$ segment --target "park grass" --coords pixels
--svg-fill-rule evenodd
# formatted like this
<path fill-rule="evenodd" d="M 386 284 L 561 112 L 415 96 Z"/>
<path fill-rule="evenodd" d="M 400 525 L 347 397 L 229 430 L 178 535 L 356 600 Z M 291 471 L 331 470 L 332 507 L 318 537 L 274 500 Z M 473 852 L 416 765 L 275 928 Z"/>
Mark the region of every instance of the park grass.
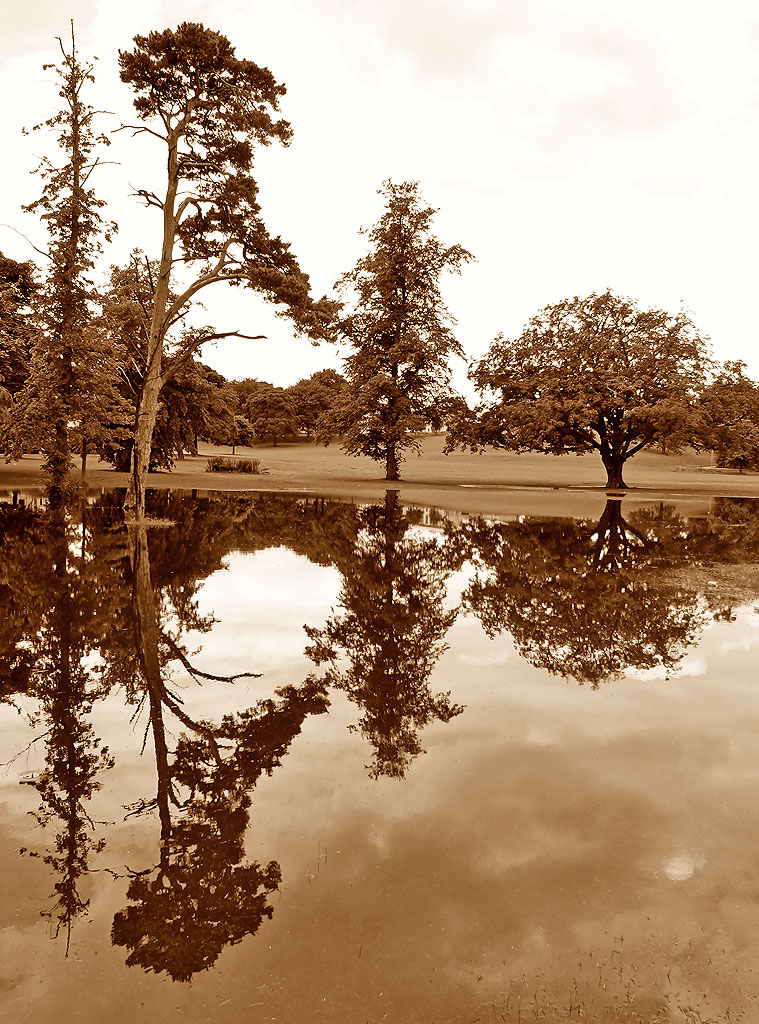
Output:
<path fill-rule="evenodd" d="M 454 511 L 491 515 L 527 514 L 598 515 L 606 499 L 605 472 L 597 456 L 518 454 L 490 450 L 478 455 L 466 451 L 444 455 L 444 435 L 422 435 L 420 455 L 410 453 L 402 468 L 402 480 L 392 483 L 384 480 L 384 466 L 367 458 L 347 456 L 337 445 L 326 447 L 300 442 L 236 449 L 236 455 L 260 459 L 263 476 L 205 472 L 209 456 L 228 456 L 231 449 L 202 444 L 198 454 L 179 459 L 171 471 L 149 474 L 148 487 L 222 491 L 261 490 L 310 494 L 361 502 L 381 500 L 389 487 L 398 489 L 402 501 Z M 675 500 L 693 508 L 693 514 L 707 509 L 711 495 L 759 497 L 759 475 L 711 470 L 709 456 L 689 452 L 673 455 L 644 450 L 628 462 L 624 474 L 630 489 L 627 501 Z M 0 466 L 0 490 L 41 490 L 40 456 L 26 456 L 18 462 Z M 90 459 L 85 481 L 90 492 L 127 485 L 127 474 L 115 472 L 106 464 Z"/>

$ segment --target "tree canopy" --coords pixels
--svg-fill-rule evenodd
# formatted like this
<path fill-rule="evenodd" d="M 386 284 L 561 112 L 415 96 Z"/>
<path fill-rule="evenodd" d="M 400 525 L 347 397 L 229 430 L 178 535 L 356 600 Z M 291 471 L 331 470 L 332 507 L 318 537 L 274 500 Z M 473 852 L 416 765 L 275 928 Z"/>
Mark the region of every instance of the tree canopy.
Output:
<path fill-rule="evenodd" d="M 556 454 L 598 452 L 607 472 L 607 488 L 624 488 L 623 468 L 626 461 L 647 446 L 664 441 L 670 450 L 676 450 L 698 436 L 697 397 L 705 385 L 710 363 L 707 343 L 684 311 L 673 315 L 658 309 L 640 309 L 634 301 L 607 292 L 568 299 L 548 306 L 535 315 L 516 339 L 497 336 L 484 358 L 474 364 L 469 374 L 482 398 L 473 417 L 461 417 L 451 434 L 448 448 L 461 444 L 477 447 L 492 445 L 514 451 L 538 451 Z"/>
<path fill-rule="evenodd" d="M 759 386 L 745 374 L 746 364 L 741 361 L 728 361 L 721 368 L 715 379 L 707 387 L 700 397 L 699 410 L 702 420 L 702 443 L 708 449 L 713 451 L 718 465 L 727 468 L 737 468 L 741 473 L 746 469 L 759 469 Z"/>

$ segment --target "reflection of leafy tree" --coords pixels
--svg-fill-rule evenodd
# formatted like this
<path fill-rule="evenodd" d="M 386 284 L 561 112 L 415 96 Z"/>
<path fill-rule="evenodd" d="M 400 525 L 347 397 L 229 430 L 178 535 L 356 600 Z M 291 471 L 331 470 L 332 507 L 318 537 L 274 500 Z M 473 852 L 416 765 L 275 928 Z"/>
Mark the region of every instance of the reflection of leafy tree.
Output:
<path fill-rule="evenodd" d="M 322 629 L 305 627 L 312 644 L 306 651 L 316 664 L 327 663 L 326 681 L 342 690 L 363 709 L 359 727 L 375 748 L 371 775 L 402 777 L 411 762 L 422 750 L 418 732 L 435 719 L 447 722 L 464 709 L 450 702 L 450 693 L 432 694 L 428 681 L 434 666 L 446 648 L 444 638 L 458 611 L 444 609 L 446 579 L 451 569 L 447 547 L 409 531 L 410 521 L 397 504 L 397 491 L 388 491 L 384 505 L 367 508 L 361 514 L 362 527 L 350 556 L 339 564 L 344 578 L 339 600 L 344 614 L 332 615 Z M 349 667 L 343 671 L 338 662 L 343 653 L 349 658 Z"/>
<path fill-rule="evenodd" d="M 759 503 L 755 498 L 712 498 L 710 513 L 706 517 L 685 521 L 675 513 L 671 506 L 661 505 L 631 513 L 631 520 L 651 538 L 655 538 L 663 548 L 665 563 L 669 568 L 669 578 L 686 584 L 698 593 L 716 619 L 730 620 L 734 618 L 733 608 L 755 601 L 759 592 Z"/>
<path fill-rule="evenodd" d="M 150 966 L 150 957 L 160 958 L 153 931 L 160 930 L 162 885 L 171 876 L 175 909 L 189 929 L 202 913 L 192 902 L 203 892 L 206 937 L 197 929 L 184 961 L 190 974 L 213 961 L 224 945 L 252 932 L 266 913 L 267 894 L 276 883 L 278 868 L 244 863 L 242 847 L 252 788 L 262 772 L 270 772 L 279 762 L 306 716 L 326 709 L 323 686 L 312 681 L 281 691 L 278 698 L 212 724 L 192 721 L 170 688 L 171 666 L 181 666 L 196 680 L 221 678 L 198 668 L 187 648 L 186 632 L 210 630 L 214 617 L 201 613 L 198 597 L 200 581 L 225 566 L 226 553 L 286 544 L 326 565 L 350 551 L 357 528 L 355 508 L 322 500 L 231 494 L 187 499 L 167 492 L 151 495 L 151 514 L 172 524 L 150 531 L 150 552 L 144 536 L 142 556 L 130 569 L 130 548 L 117 495 L 104 495 L 93 506 L 45 511 L 0 505 L 0 596 L 5 614 L 0 621 L 0 686 L 5 700 L 23 692 L 40 709 L 36 720 L 46 744 L 46 766 L 38 785 L 42 802 L 37 816 L 43 824 L 61 823 L 47 852 L 32 850 L 56 871 L 56 904 L 50 915 L 69 933 L 72 920 L 87 909 L 78 887 L 93 854 L 103 848 L 87 810 L 100 771 L 111 763 L 88 722 L 94 700 L 121 686 L 129 702 L 145 701 L 150 710 L 160 780 L 156 799 L 164 841 L 157 877 L 135 877 L 129 893 L 140 904 L 129 908 L 121 934 L 129 946 L 139 928 L 145 928 L 145 942 L 131 949 L 132 962 Z M 167 715 L 186 732 L 171 752 L 163 718 Z M 182 975 L 166 948 L 166 970 Z"/>
<path fill-rule="evenodd" d="M 165 971 L 175 980 L 189 980 L 195 972 L 211 967 L 224 947 L 256 932 L 264 918 L 272 916 L 267 897 L 279 887 L 279 866 L 273 861 L 266 865 L 244 862 L 244 835 L 248 822 L 251 792 L 262 773 L 270 773 L 278 765 L 308 714 L 324 712 L 327 706 L 322 686 L 314 680 L 278 691 L 279 700 L 262 701 L 244 712 L 224 716 L 218 725 L 192 720 L 165 682 L 167 659 L 161 653 L 162 635 L 156 611 L 145 526 L 131 528 L 136 634 L 141 676 L 149 704 L 158 779 L 157 798 L 144 806 L 157 806 L 161 824 L 161 855 L 157 868 L 133 876 L 127 892 L 131 905 L 114 917 L 112 941 L 129 949 L 127 964 L 158 972 Z M 169 750 L 164 717 L 168 712 L 189 731 L 181 736 L 173 755 Z M 187 667 L 187 657 L 176 647 L 173 654 Z"/>
<path fill-rule="evenodd" d="M 465 543 L 479 568 L 463 599 L 464 606 L 476 613 L 489 637 L 508 628 L 520 653 L 533 665 L 595 685 L 604 680 L 621 676 L 628 669 L 675 668 L 697 636 L 705 620 L 705 608 L 688 584 L 671 580 L 664 568 L 664 552 L 658 543 L 622 518 L 620 501 L 609 500 L 598 524 L 571 520 L 527 520 L 491 525 L 478 520 L 464 527 Z"/>

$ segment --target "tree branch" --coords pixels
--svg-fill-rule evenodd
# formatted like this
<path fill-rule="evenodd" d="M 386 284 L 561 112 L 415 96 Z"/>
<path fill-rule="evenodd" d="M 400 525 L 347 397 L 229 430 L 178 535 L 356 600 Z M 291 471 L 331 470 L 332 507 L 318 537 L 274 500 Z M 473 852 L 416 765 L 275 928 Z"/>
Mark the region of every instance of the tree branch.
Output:
<path fill-rule="evenodd" d="M 162 633 L 161 638 L 177 660 L 179 660 L 194 679 L 199 677 L 216 681 L 229 682 L 233 682 L 240 678 L 260 678 L 262 673 L 245 672 L 227 676 L 211 674 L 200 670 L 194 667 L 176 642 L 166 634 Z"/>

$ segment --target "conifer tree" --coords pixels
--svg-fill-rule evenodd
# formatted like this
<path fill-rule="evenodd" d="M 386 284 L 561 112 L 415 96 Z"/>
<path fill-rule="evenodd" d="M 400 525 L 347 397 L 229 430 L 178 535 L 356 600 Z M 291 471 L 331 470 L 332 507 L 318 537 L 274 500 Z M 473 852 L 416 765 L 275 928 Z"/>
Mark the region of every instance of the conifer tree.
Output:
<path fill-rule="evenodd" d="M 254 149 L 277 141 L 287 146 L 292 132 L 287 121 L 273 119 L 285 90 L 267 69 L 237 57 L 228 39 L 198 23 L 183 23 L 176 29 L 135 37 L 132 52 L 120 52 L 121 79 L 135 92 L 134 105 L 141 123 L 132 127 L 137 134 L 147 133 L 165 145 L 166 176 L 158 191 L 139 189 L 136 196 L 161 213 L 161 240 L 150 304 L 145 375 L 138 398 L 132 476 L 126 505 L 143 513 L 144 492 L 161 392 L 168 379 L 208 341 L 230 336 L 259 338 L 236 331 L 190 332 L 168 367 L 165 363 L 167 335 L 186 315 L 190 301 L 204 288 L 223 282 L 248 285 L 265 300 L 277 304 L 295 330 L 316 340 L 328 336 L 328 323 L 334 311 L 333 303 L 312 301 L 308 280 L 284 241 L 270 234 L 260 215 L 257 183 L 252 176 Z"/>
<path fill-rule="evenodd" d="M 102 239 L 109 241 L 115 225 L 105 223 L 99 213 L 105 203 L 96 196 L 89 179 L 101 160 L 94 151 L 109 140 L 94 133 L 93 122 L 96 112 L 82 99 L 86 86 L 93 81 L 93 63 L 82 63 L 77 53 L 72 23 L 71 45 L 68 52 L 59 38 L 62 59 L 55 68 L 59 81 L 60 110 L 36 129 L 47 128 L 55 134 L 64 159 L 58 166 L 45 157 L 37 169 L 44 182 L 41 196 L 23 209 L 39 215 L 46 225 L 49 238 L 46 271 L 39 298 L 40 329 L 32 356 L 29 378 L 19 400 L 19 417 L 13 429 L 13 454 L 20 455 L 27 447 L 38 447 L 44 455 L 43 469 L 50 475 L 51 493 L 59 495 L 70 467 L 72 447 L 71 427 L 96 417 L 102 404 L 118 400 L 111 384 L 112 372 L 104 366 L 110 354 L 98 344 L 93 325 L 93 288 L 91 276 L 96 258 L 102 249 Z"/>
<path fill-rule="evenodd" d="M 384 214 L 368 235 L 373 248 L 338 284 L 355 295 L 354 310 L 340 318 L 339 329 L 354 349 L 344 363 L 348 383 L 334 408 L 319 422 L 317 438 L 327 444 L 334 436 L 341 436 L 344 449 L 351 454 L 366 455 L 385 464 L 387 480 L 398 480 L 404 451 L 417 446 L 415 434 L 427 424 L 439 421 L 441 407 L 451 398 L 449 357 L 464 354 L 450 327 L 454 322 L 443 301 L 438 280 L 445 271 L 459 273 L 462 265 L 474 258 L 460 245 L 446 247 L 430 232 L 435 210 L 425 205 L 416 182 L 395 183 L 387 181 L 380 193 L 387 201 Z"/>

